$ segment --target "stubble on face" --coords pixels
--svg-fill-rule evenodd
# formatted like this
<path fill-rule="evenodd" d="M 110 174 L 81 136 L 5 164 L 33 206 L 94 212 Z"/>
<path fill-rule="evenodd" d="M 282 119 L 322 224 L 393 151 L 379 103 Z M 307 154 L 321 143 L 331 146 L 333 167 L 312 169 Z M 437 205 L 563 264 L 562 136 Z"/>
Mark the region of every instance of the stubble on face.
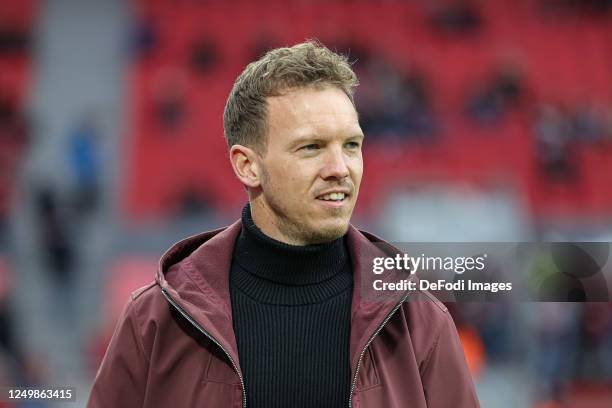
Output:
<path fill-rule="evenodd" d="M 290 209 L 286 208 L 283 201 L 278 199 L 278 195 L 274 194 L 275 188 L 270 182 L 271 180 L 265 167 L 261 167 L 269 189 L 270 194 L 266 194 L 266 201 L 269 218 L 276 228 L 285 238 L 283 242 L 297 245 L 312 244 L 317 244 L 330 242 L 344 235 L 348 231 L 349 224 L 346 223 L 324 228 L 314 228 L 306 222 L 297 214 L 292 213 Z M 343 217 L 344 210 L 340 208 L 330 209 L 333 217 Z"/>

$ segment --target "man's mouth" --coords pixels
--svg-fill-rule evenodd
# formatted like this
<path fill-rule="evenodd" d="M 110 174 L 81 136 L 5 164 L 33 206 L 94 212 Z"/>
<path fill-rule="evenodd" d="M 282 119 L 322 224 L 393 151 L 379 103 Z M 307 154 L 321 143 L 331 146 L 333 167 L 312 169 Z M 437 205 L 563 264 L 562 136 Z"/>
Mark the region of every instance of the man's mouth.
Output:
<path fill-rule="evenodd" d="M 333 192 L 335 193 L 331 193 L 323 195 L 317 197 L 317 199 L 325 201 L 330 201 L 339 202 L 343 201 L 348 197 L 345 193 L 339 192 Z"/>

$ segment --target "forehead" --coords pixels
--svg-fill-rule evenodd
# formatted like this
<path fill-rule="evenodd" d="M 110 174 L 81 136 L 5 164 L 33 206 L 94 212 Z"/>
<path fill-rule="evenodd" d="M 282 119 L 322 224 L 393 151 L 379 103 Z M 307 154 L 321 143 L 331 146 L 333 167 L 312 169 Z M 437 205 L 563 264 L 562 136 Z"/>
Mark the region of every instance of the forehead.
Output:
<path fill-rule="evenodd" d="M 347 133 L 362 133 L 359 127 L 357 113 L 348 96 L 340 88 L 329 86 L 323 87 L 310 87 L 293 90 L 282 95 L 268 98 L 268 124 L 270 136 L 286 138 L 290 136 L 295 137 L 314 135 L 321 137 L 340 135 Z"/>

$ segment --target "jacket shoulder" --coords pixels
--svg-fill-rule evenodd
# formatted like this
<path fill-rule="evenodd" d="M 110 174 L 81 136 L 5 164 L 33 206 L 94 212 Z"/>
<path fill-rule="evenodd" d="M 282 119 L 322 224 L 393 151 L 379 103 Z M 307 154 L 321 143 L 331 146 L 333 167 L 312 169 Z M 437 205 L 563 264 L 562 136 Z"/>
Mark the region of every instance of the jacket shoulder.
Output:
<path fill-rule="evenodd" d="M 147 292 L 151 292 L 154 287 L 156 286 L 156 282 L 154 280 L 144 286 L 139 288 L 132 292 L 130 296 L 132 301 L 136 301 L 139 297 Z"/>
<path fill-rule="evenodd" d="M 162 293 L 160 286 L 154 280 L 148 284 L 132 292 L 128 300 L 128 304 L 126 308 L 126 312 L 135 323 L 139 335 L 143 338 L 156 332 L 155 328 L 171 317 L 169 311 L 168 304 Z"/>
<path fill-rule="evenodd" d="M 164 297 L 160 288 L 156 281 L 153 281 L 148 284 L 132 292 L 128 301 L 132 310 L 143 323 L 146 320 L 158 318 L 167 313 L 167 302 Z"/>
<path fill-rule="evenodd" d="M 157 338 L 171 327 L 176 325 L 175 318 L 172 314 L 168 303 L 164 296 L 160 286 L 154 281 L 132 292 L 127 302 L 126 311 L 126 319 L 130 320 L 134 327 L 135 335 L 138 339 L 147 358 L 149 359 L 153 350 L 153 346 Z"/>

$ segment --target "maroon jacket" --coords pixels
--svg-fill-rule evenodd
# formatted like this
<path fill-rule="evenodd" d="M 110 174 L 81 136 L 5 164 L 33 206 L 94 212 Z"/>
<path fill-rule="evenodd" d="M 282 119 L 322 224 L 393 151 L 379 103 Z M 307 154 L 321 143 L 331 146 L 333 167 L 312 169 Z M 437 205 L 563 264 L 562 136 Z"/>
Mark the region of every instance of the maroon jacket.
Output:
<path fill-rule="evenodd" d="M 88 404 L 88 408 L 189 407 L 241 408 L 245 405 L 244 385 L 233 327 L 229 287 L 229 273 L 234 244 L 242 226 L 239 220 L 228 228 L 200 234 L 177 243 L 162 257 L 155 281 L 133 293 L 123 312 L 95 380 Z M 371 262 L 364 261 L 373 256 L 384 256 L 375 236 L 349 227 L 348 242 L 354 273 L 350 343 L 352 386 L 348 406 L 356 408 L 451 408 L 473 408 L 479 405 L 454 324 L 444 305 L 425 292 L 386 293 L 380 299 L 370 298 L 362 288 L 371 287 L 371 280 L 391 275 L 373 275 Z"/>

